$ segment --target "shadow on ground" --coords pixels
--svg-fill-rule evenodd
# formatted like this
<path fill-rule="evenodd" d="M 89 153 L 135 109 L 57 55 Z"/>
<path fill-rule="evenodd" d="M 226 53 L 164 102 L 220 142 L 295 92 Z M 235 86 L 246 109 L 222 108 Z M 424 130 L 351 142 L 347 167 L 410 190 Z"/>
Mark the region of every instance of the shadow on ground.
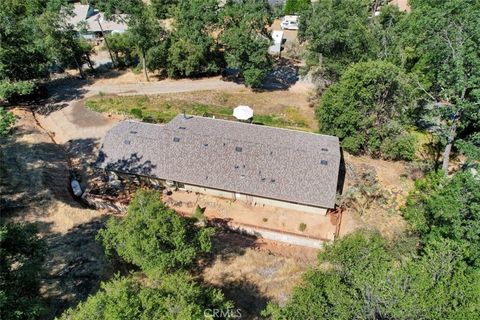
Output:
<path fill-rule="evenodd" d="M 94 240 L 97 233 L 104 225 L 107 217 L 105 216 L 74 227 L 64 234 L 57 233 L 44 236 L 47 242 L 48 252 L 45 266 L 48 273 L 41 283 L 44 291 L 44 295 L 48 297 L 48 305 L 49 313 L 47 318 L 52 319 L 58 316 L 65 310 L 70 307 L 77 305 L 81 301 L 86 300 L 89 295 L 97 291 L 101 282 L 110 278 L 113 273 L 109 266 L 104 255 L 101 245 Z"/>
<path fill-rule="evenodd" d="M 269 298 L 264 296 L 260 291 L 257 285 L 245 278 L 232 280 L 225 277 L 222 281 L 222 286 L 220 287 L 226 298 L 234 302 L 236 308 L 239 308 L 241 312 L 241 319 L 260 319 L 259 314 L 266 308 Z"/>
<path fill-rule="evenodd" d="M 278 59 L 275 63 L 272 70 L 267 74 L 265 78 L 261 87 L 256 89 L 258 91 L 272 91 L 287 90 L 299 81 L 299 67 L 289 60 L 285 59 Z M 239 70 L 227 68 L 222 74 L 222 80 L 226 81 L 230 81 L 239 84 L 245 84 L 243 77 L 239 77 Z"/>

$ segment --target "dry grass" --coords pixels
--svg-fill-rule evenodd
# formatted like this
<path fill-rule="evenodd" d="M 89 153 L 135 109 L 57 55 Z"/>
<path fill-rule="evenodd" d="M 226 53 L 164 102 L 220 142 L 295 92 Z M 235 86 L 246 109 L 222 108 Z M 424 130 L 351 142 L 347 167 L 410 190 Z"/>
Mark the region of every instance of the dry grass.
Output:
<path fill-rule="evenodd" d="M 286 91 L 264 92 L 253 92 L 247 89 L 233 91 L 203 91 L 165 94 L 150 96 L 113 96 L 101 95 L 90 98 L 86 101 L 86 106 L 97 112 L 109 112 L 127 114 L 137 118 L 158 123 L 167 122 L 180 113 L 185 112 L 191 114 L 200 115 L 211 113 L 227 116 L 231 115 L 233 108 L 239 105 L 249 105 L 255 110 L 254 121 L 273 126 L 291 128 L 310 131 L 316 131 L 316 121 L 314 120 L 313 109 L 309 107 L 307 99 L 304 93 Z"/>

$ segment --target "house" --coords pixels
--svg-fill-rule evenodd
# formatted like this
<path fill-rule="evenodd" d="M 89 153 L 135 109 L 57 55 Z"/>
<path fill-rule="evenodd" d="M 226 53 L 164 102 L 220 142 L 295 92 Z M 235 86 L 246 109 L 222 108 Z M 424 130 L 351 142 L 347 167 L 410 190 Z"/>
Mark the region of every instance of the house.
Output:
<path fill-rule="evenodd" d="M 94 39 L 99 37 L 103 37 L 103 34 L 118 33 L 124 33 L 127 29 L 127 16 L 123 14 L 117 14 L 110 19 L 106 18 L 104 13 L 100 12 L 90 5 L 84 5 L 80 3 L 75 3 L 73 6 L 72 14 L 68 16 L 68 23 L 74 26 L 74 29 L 78 31 L 84 39 Z"/>
<path fill-rule="evenodd" d="M 325 215 L 327 210 L 335 207 L 335 202 L 340 161 L 339 141 L 337 137 L 316 134 L 246 123 L 194 116 L 178 115 L 166 125 L 160 125 L 131 121 L 121 122 L 107 133 L 98 157 L 97 166 L 116 176 L 123 177 L 136 176 L 147 180 L 155 184 L 236 200 L 240 200 L 255 205 L 267 205 Z"/>

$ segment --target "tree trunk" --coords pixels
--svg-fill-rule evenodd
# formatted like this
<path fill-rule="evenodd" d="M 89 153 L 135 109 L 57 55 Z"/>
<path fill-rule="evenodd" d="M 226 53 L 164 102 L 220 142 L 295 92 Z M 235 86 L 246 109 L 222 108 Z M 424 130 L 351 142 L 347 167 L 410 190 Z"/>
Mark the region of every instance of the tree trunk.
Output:
<path fill-rule="evenodd" d="M 85 75 L 83 71 L 82 67 L 78 61 L 76 57 L 74 57 L 74 59 L 80 74 L 80 77 L 83 79 L 85 79 Z"/>
<path fill-rule="evenodd" d="M 86 59 L 90 69 L 93 71 L 94 71 L 93 63 L 92 62 L 89 54 L 86 54 Z"/>
<path fill-rule="evenodd" d="M 144 73 L 147 81 L 149 82 L 149 78 L 146 66 L 146 59 L 145 55 L 146 55 L 144 51 L 142 51 L 142 61 Z"/>
<path fill-rule="evenodd" d="M 449 134 L 447 139 L 447 143 L 444 150 L 443 157 L 442 169 L 447 175 L 448 173 L 449 159 L 451 151 L 456 134 L 457 125 L 453 124 L 449 130 Z"/>

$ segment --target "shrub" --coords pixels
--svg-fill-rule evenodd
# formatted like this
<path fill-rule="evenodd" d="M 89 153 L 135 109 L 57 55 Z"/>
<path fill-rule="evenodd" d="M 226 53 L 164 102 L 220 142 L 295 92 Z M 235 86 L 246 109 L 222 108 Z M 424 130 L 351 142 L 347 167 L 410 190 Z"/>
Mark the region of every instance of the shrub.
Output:
<path fill-rule="evenodd" d="M 299 224 L 298 230 L 302 232 L 306 230 L 307 226 L 306 224 L 302 222 L 302 223 Z"/>
<path fill-rule="evenodd" d="M 137 108 L 133 108 L 131 109 L 130 109 L 129 113 L 133 116 L 138 119 L 143 119 L 143 113 L 141 109 Z"/>
<path fill-rule="evenodd" d="M 387 137 L 382 143 L 380 148 L 382 156 L 386 159 L 397 160 L 402 160 L 411 161 L 415 158 L 416 144 L 416 139 L 414 135 L 408 134 L 404 134 L 396 137 Z"/>

